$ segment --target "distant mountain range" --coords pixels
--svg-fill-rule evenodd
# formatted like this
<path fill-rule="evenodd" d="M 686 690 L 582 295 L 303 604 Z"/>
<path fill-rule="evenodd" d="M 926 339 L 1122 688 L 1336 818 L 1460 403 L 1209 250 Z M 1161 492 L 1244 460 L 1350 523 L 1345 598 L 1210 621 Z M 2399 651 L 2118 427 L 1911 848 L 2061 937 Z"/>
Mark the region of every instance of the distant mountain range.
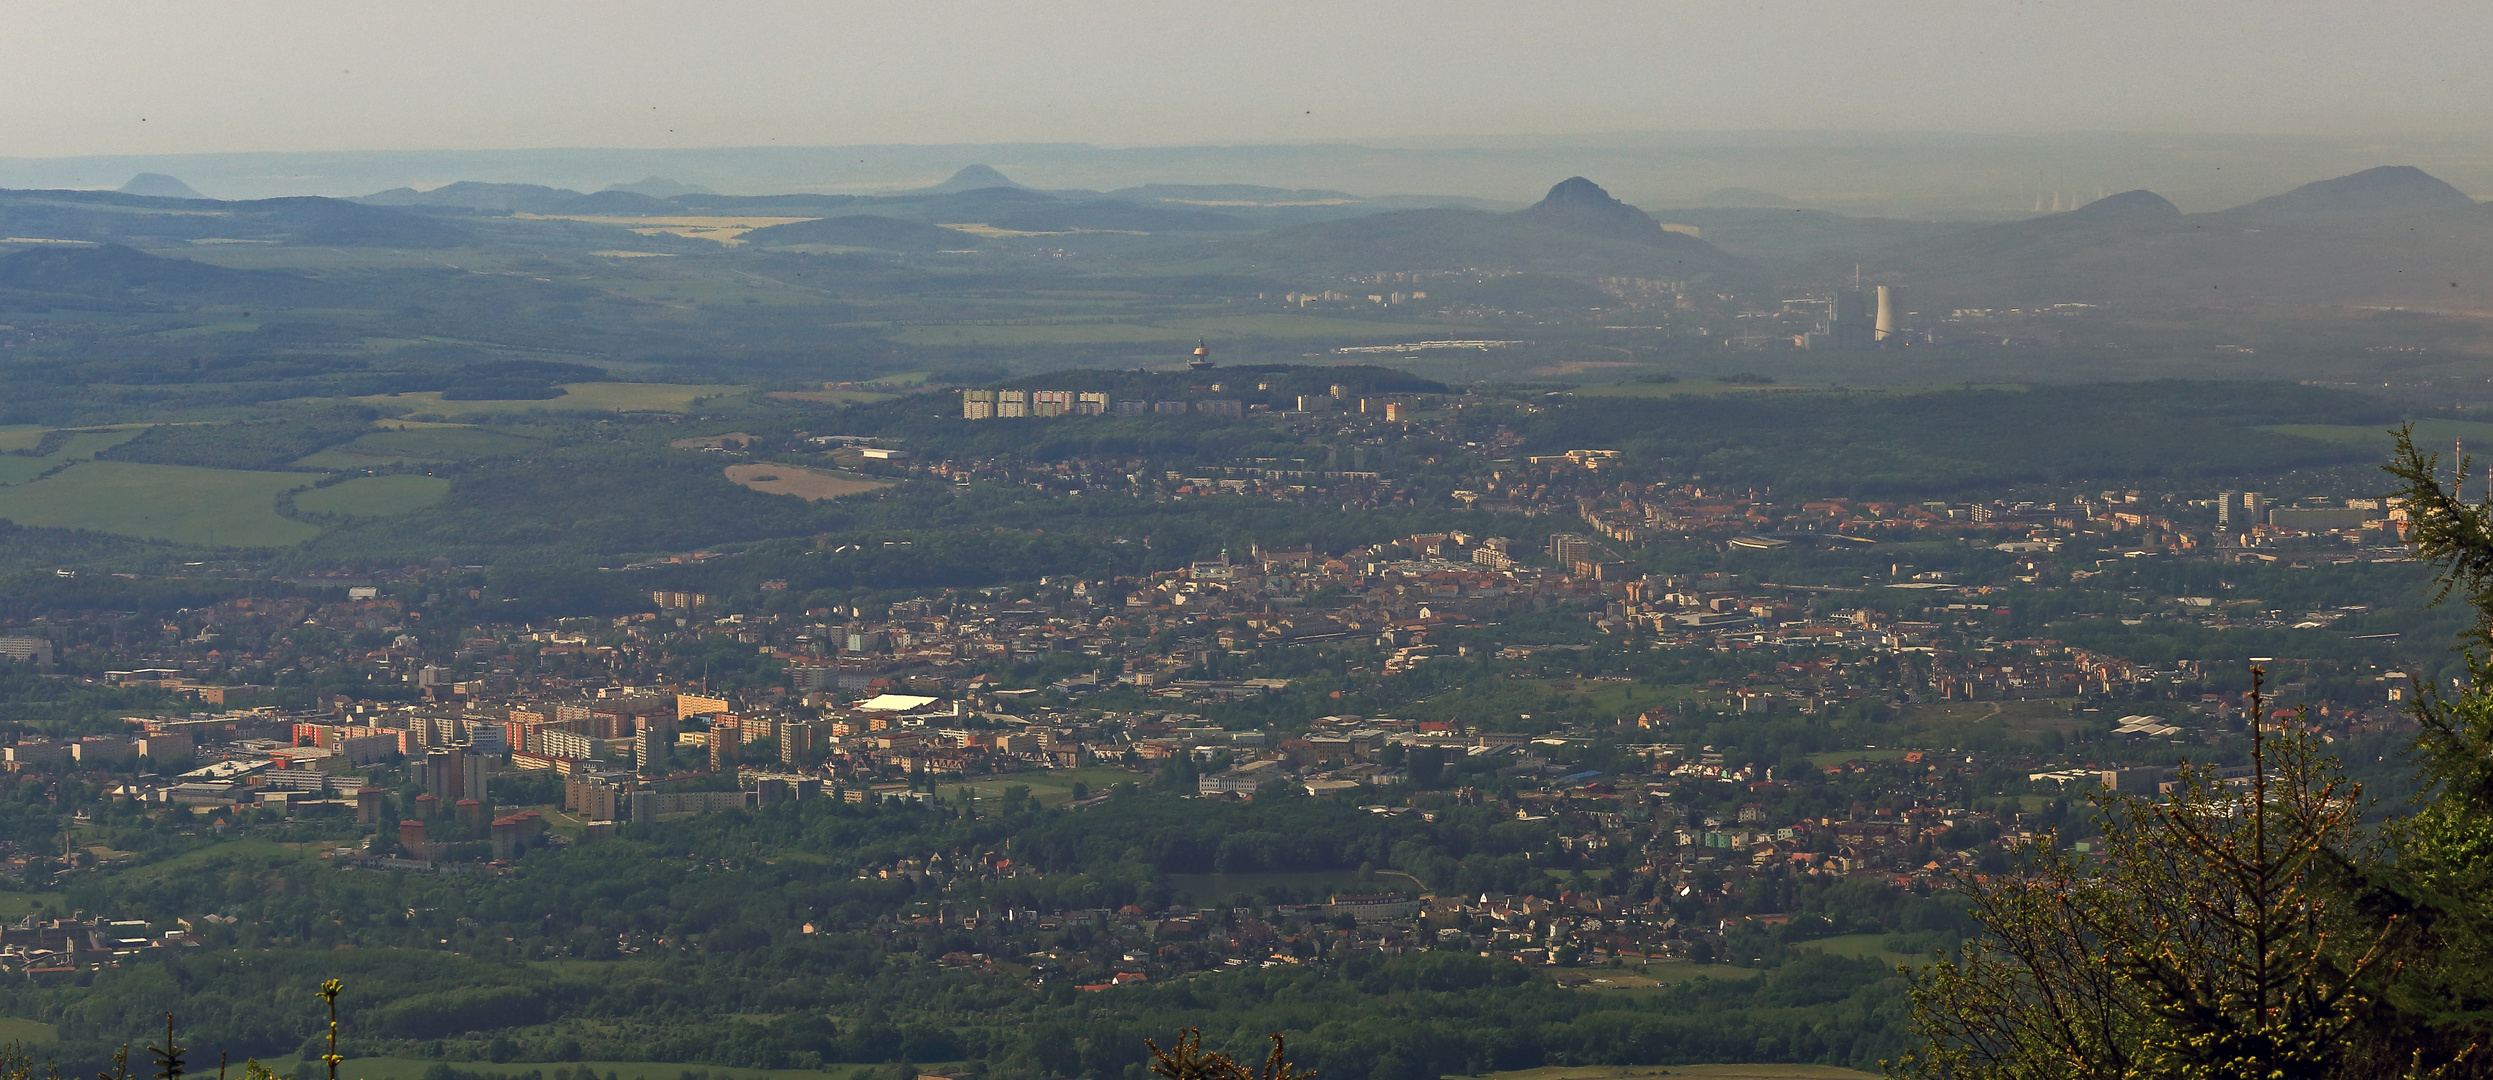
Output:
<path fill-rule="evenodd" d="M 2124 192 L 2066 212 L 1895 245 L 1857 257 L 1882 280 L 1914 284 L 1919 302 L 1966 308 L 2068 303 L 2186 306 L 2282 303 L 2379 303 L 2493 309 L 2493 211 L 2417 168 L 2383 167 L 2321 181 L 2217 213 L 2184 214 L 2159 194 L 2143 190 Z M 1849 267 L 1830 258 L 1815 268 L 1821 278 L 1839 277 Z"/>
<path fill-rule="evenodd" d="M 473 242 L 474 236 L 459 225 L 434 217 L 336 199 L 301 197 L 240 201 L 177 198 L 94 191 L 0 191 L 0 236 L 143 246 L 214 241 L 424 248 L 448 247 Z"/>
<path fill-rule="evenodd" d="M 1650 215 L 1619 201 L 1585 177 L 1573 177 L 1554 186 L 1543 200 L 1522 210 L 1503 214 L 1461 209 L 1407 210 L 1285 228 L 1251 239 L 1170 253 L 1240 263 L 1259 269 L 1349 273 L 1397 270 L 1523 270 L 1568 274 L 1623 274 L 1675 279 L 1721 270 L 1737 261 L 1705 241 L 1665 230 Z"/>
<path fill-rule="evenodd" d="M 1850 217 L 1797 207 L 1745 206 L 1670 209 L 1660 220 L 1578 175 L 1556 184 L 1541 201 L 1513 212 L 1363 198 L 1339 191 L 1246 185 L 1147 185 L 1104 192 L 1035 190 L 983 164 L 962 169 L 940 184 L 890 195 L 721 196 L 656 176 L 592 193 L 541 185 L 459 182 L 424 191 L 400 188 L 353 200 L 308 197 L 239 201 L 127 192 L 0 190 L 0 235 L 22 244 L 118 244 L 159 251 L 185 244 L 246 243 L 423 249 L 474 245 L 524 223 L 487 224 L 485 217 L 517 213 L 557 217 L 742 216 L 808 219 L 750 230 L 743 242 L 753 250 L 859 249 L 923 254 L 1028 242 L 1071 246 L 1145 270 L 1297 276 L 1422 269 L 1522 272 L 1560 278 L 1618 275 L 1677 280 L 1736 272 L 1743 280 L 1821 283 L 1849 278 L 1856 265 L 1873 280 L 1914 285 L 1917 303 L 1938 307 L 1994 307 L 2062 303 L 2186 306 L 2287 303 L 2374 303 L 2493 311 L 2493 210 L 2418 168 L 2391 165 L 2315 182 L 2222 211 L 2188 215 L 2153 190 L 2126 191 L 2066 212 L 1992 225 Z M 596 223 L 544 225 L 544 235 L 585 251 L 610 242 Z M 1587 298 L 1543 280 L 1504 299 L 1576 306 Z M 686 253 L 718 250 L 702 242 L 658 235 L 629 241 Z M 171 176 L 139 175 L 127 186 L 140 192 L 190 190 Z M 98 274 L 167 268 L 126 260 L 84 263 Z M 1718 192 L 1760 203 L 1765 192 Z"/>

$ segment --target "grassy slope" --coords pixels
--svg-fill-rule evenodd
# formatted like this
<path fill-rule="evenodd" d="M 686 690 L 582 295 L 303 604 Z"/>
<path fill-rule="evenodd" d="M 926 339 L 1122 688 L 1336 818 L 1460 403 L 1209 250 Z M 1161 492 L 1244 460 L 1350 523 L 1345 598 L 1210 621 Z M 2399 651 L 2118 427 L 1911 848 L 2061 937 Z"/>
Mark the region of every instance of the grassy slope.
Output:
<path fill-rule="evenodd" d="M 302 492 L 294 499 L 298 509 L 315 513 L 331 513 L 362 517 L 385 517 L 419 510 L 439 502 L 450 490 L 450 481 L 445 478 L 407 474 L 357 478 L 332 486 Z"/>
<path fill-rule="evenodd" d="M 320 533 L 319 527 L 278 516 L 273 505 L 276 494 L 304 485 L 308 477 L 294 473 L 251 472 L 168 465 L 88 461 L 32 483 L 0 488 L 0 516 L 25 525 L 92 530 L 126 536 L 233 546 L 286 546 L 307 540 Z"/>
<path fill-rule="evenodd" d="M 377 395 L 354 399 L 364 404 L 408 409 L 414 412 L 450 415 L 523 413 L 536 410 L 632 412 L 637 411 L 682 411 L 693 399 L 743 391 L 743 386 L 716 384 L 628 383 L 575 383 L 565 385 L 566 395 L 543 400 L 444 400 L 438 392 L 428 391 L 389 395 Z"/>
<path fill-rule="evenodd" d="M 41 457 L 9 455 L 0 455 L 0 484 L 24 483 L 65 462 L 85 460 L 104 450 L 130 440 L 146 429 L 144 424 L 125 428 L 80 432 L 71 436 L 67 443 L 51 455 Z M 42 438 L 44 428 L 12 428 L 6 432 L 7 443 L 0 443 L 0 449 L 33 449 Z"/>
<path fill-rule="evenodd" d="M 1393 338 L 1443 336 L 1459 332 L 1455 328 L 1419 323 L 1392 323 L 1279 313 L 1174 319 L 1157 322 L 1112 322 L 926 326 L 902 328 L 886 336 L 901 344 L 938 346 L 979 345 L 1107 344 L 1215 339 Z"/>

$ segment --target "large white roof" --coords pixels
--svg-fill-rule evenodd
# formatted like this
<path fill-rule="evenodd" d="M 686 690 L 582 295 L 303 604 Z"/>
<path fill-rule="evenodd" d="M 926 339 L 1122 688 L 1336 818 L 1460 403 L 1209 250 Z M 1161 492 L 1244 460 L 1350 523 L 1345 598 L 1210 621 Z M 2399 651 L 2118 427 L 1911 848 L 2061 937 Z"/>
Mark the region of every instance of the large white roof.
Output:
<path fill-rule="evenodd" d="M 932 697 L 893 694 L 885 693 L 856 705 L 858 711 L 904 713 L 914 711 L 935 703 L 940 699 Z"/>

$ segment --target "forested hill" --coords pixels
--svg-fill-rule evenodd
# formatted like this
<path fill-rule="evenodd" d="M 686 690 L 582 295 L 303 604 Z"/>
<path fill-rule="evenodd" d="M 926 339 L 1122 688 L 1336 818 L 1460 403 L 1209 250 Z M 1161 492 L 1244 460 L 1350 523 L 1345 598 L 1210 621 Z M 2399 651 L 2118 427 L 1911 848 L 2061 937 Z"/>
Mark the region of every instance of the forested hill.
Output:
<path fill-rule="evenodd" d="M 1866 880 L 1811 879 L 1798 892 L 1744 898 L 1803 917 L 1732 938 L 1758 965 L 1648 993 L 1562 989 L 1548 973 L 1456 948 L 1391 955 L 1348 947 L 1328 928 L 1269 927 L 1253 915 L 1289 894 L 1235 898 L 1254 909 L 1214 909 L 1213 937 L 1266 935 L 1275 962 L 1095 994 L 1078 992 L 1063 972 L 1083 956 L 1200 948 L 1197 937 L 1133 938 L 1147 920 L 1083 921 L 1076 909 L 1162 911 L 1176 898 L 1172 875 L 1209 871 L 1342 871 L 1368 864 L 1426 876 L 1455 891 L 1547 886 L 1533 859 L 1556 828 L 1483 808 L 1452 809 L 1432 821 L 1276 792 L 1245 806 L 1179 798 L 1125 784 L 1101 806 L 1047 809 L 1010 793 L 967 814 L 951 805 L 866 807 L 819 799 L 631 828 L 614 840 L 531 857 L 506 876 L 363 873 L 332 869 L 260 840 L 186 852 L 200 843 L 115 814 L 112 843 L 162 865 L 74 887 L 65 903 L 160 920 L 215 910 L 240 922 L 202 925 L 209 948 L 195 955 L 99 973 L 79 986 L 0 990 L 0 1012 L 58 1023 L 65 1066 L 99 1064 L 140 1018 L 178 1007 L 185 1043 L 273 1060 L 317 1041 L 310 987 L 338 977 L 349 1057 L 696 1062 L 806 1070 L 833 1063 L 981 1061 L 988 1077 L 1143 1077 L 1143 1039 L 1201 1026 L 1209 1042 L 1248 1052 L 1271 1030 L 1306 1031 L 1293 1050 L 1328 1075 L 1404 1080 L 1538 1065 L 1790 1061 L 1869 1066 L 1901 1048 L 1903 994 L 1884 965 L 1797 948 L 1813 935 L 1957 926 L 1954 906 Z M 1009 853 L 1028 870 L 1011 876 L 873 875 L 862 871 L 935 852 L 967 866 Z M 1069 912 L 1050 952 L 1021 955 L 1001 914 L 1018 908 Z"/>

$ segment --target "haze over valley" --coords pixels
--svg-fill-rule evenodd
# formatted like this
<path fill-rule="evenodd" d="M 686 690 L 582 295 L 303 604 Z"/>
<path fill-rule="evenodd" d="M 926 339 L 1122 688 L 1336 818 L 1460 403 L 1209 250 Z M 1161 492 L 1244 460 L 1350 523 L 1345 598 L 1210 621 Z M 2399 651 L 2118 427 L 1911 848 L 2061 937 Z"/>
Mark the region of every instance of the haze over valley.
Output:
<path fill-rule="evenodd" d="M 252 1080 L 1614 1080 L 2113 1075 L 2479 1076 L 2487 1020 L 2488 642 L 2493 356 L 2493 79 L 2476 54 L 2489 16 L 2468 5 L 1368 5 L 815 5 L 333 8 L 258 0 L 211 9 L 11 9 L 0 188 L 0 1080 L 239 1071 Z"/>

